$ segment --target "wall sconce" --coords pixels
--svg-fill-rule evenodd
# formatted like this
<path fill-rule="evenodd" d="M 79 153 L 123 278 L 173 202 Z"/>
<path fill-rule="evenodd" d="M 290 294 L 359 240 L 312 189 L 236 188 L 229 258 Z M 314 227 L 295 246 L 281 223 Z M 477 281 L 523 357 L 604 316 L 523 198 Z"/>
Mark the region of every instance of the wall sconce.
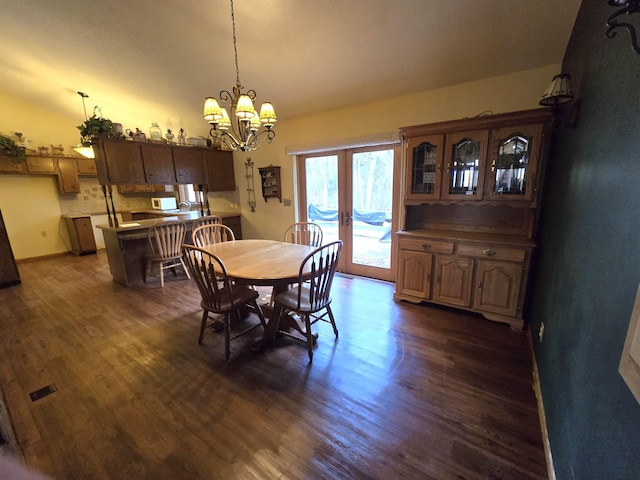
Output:
<path fill-rule="evenodd" d="M 573 94 L 570 83 L 570 74 L 560 74 L 553 77 L 553 79 L 551 83 L 540 99 L 539 104 L 543 106 L 549 106 L 555 109 L 560 105 L 569 102 L 573 100 Z"/>
<path fill-rule="evenodd" d="M 561 125 L 566 125 L 574 128 L 577 120 L 577 114 L 579 106 L 579 102 L 574 103 L 573 107 L 570 111 L 568 121 L 563 123 L 559 116 L 559 110 L 561 105 L 568 103 L 574 100 L 574 96 L 571 87 L 569 74 L 559 74 L 554 76 L 552 81 L 540 99 L 539 104 L 546 107 L 551 107 L 554 117 L 554 122 L 559 121 Z"/>
<path fill-rule="evenodd" d="M 640 12 L 640 0 L 609 0 L 607 5 L 621 8 L 612 14 L 607 21 L 607 29 L 605 33 L 607 38 L 614 38 L 617 34 L 616 29 L 621 28 L 625 28 L 630 33 L 632 48 L 636 53 L 640 54 L 640 48 L 638 45 L 635 29 L 632 25 L 626 22 L 618 22 L 618 17 L 624 14 L 632 14 Z"/>

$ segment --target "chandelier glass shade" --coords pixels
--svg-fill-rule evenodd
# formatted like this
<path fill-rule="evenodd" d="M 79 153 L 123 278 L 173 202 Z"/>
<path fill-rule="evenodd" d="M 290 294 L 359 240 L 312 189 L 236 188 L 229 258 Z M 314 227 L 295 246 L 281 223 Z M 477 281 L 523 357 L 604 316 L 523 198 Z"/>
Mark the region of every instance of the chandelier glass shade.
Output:
<path fill-rule="evenodd" d="M 213 138 L 223 149 L 248 152 L 258 149 L 266 139 L 270 144 L 275 135 L 273 128 L 277 120 L 275 110 L 272 104 L 268 102 L 263 102 L 258 113 L 253 105 L 257 94 L 253 89 L 243 92 L 244 88 L 240 82 L 238 65 L 233 0 L 231 0 L 231 14 L 233 30 L 233 41 L 235 57 L 236 83 L 231 92 L 222 89 L 219 94 L 220 104 L 215 97 L 206 97 L 204 104 L 203 118 L 212 126 L 210 134 Z"/>

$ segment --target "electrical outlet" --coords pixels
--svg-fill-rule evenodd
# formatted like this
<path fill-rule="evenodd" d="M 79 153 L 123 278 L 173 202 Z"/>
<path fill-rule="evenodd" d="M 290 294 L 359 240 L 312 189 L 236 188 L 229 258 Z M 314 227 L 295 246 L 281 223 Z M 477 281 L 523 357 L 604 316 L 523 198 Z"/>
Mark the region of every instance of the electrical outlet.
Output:
<path fill-rule="evenodd" d="M 539 341 L 542 342 L 544 333 L 544 324 L 542 321 L 539 328 L 539 333 L 538 331 L 539 337 Z"/>

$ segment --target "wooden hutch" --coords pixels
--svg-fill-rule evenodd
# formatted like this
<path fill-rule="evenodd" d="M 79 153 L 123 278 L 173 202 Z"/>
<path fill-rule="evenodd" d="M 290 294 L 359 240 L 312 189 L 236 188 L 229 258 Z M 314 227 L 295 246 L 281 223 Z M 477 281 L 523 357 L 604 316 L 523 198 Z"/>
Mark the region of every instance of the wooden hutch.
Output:
<path fill-rule="evenodd" d="M 547 147 L 551 125 L 551 113 L 545 109 L 531 110 L 402 128 L 404 151 L 404 230 L 397 233 L 397 279 L 394 299 L 418 303 L 424 301 L 460 308 L 480 313 L 488 319 L 505 322 L 523 329 L 523 312 L 538 216 Z"/>

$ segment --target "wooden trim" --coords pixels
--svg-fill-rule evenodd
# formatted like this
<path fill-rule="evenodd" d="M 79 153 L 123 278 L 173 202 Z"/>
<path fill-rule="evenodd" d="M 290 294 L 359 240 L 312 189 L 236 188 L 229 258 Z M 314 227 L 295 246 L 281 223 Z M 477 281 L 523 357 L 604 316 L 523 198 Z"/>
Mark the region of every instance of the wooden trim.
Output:
<path fill-rule="evenodd" d="M 535 351 L 533 347 L 530 330 L 527 331 L 528 342 L 531 354 L 533 369 L 532 373 L 533 379 L 533 387 L 537 401 L 539 418 L 542 433 L 542 437 L 547 468 L 548 480 L 556 480 L 556 478 L 551 449 L 550 445 L 549 434 L 547 427 L 546 417 L 543 403 L 543 399 L 540 386 L 539 372 L 537 366 L 537 360 L 535 355 Z"/>
<path fill-rule="evenodd" d="M 551 120 L 552 114 L 548 108 L 537 109 L 529 110 L 477 117 L 466 118 L 422 125 L 402 127 L 400 130 L 403 137 L 405 138 L 424 135 L 428 135 L 445 132 L 450 133 L 459 131 L 488 129 L 498 127 L 506 127 L 512 125 L 518 125 L 532 123 L 543 123 Z"/>

